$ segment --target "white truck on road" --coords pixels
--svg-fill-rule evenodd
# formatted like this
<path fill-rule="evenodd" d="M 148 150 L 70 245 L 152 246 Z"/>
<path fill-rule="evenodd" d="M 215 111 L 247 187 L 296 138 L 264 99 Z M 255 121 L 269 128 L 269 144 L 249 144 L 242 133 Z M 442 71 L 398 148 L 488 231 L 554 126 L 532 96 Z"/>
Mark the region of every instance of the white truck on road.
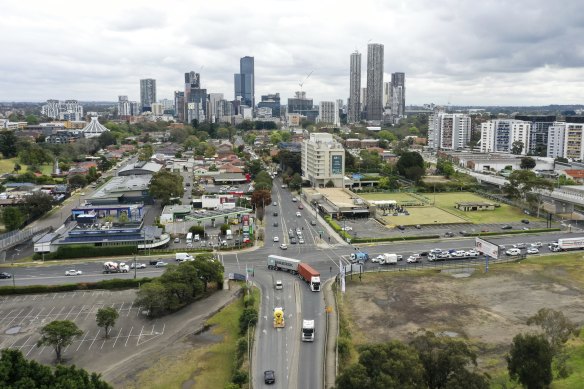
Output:
<path fill-rule="evenodd" d="M 550 243 L 548 247 L 549 247 L 550 251 L 556 252 L 563 251 L 571 250 L 584 249 L 584 237 L 578 237 L 576 238 L 568 238 L 560 239 L 556 242 Z"/>
<path fill-rule="evenodd" d="M 125 273 L 129 272 L 129 266 L 124 263 L 120 263 L 108 261 L 104 263 L 104 268 L 103 272 L 104 274 L 115 273 Z"/>
<path fill-rule="evenodd" d="M 175 257 L 176 261 L 180 262 L 189 261 L 193 261 L 194 259 L 195 258 L 191 255 L 187 253 L 175 253 Z"/>
<path fill-rule="evenodd" d="M 314 342 L 315 332 L 315 324 L 314 320 L 305 320 L 307 319 L 303 320 L 302 331 L 302 341 L 310 342 Z"/>

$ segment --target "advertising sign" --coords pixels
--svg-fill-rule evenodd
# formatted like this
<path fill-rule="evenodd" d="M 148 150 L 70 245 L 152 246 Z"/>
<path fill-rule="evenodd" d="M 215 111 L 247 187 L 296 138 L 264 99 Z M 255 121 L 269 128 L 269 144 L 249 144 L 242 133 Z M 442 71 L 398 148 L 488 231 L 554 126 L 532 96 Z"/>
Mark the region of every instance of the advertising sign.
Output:
<path fill-rule="evenodd" d="M 497 258 L 498 256 L 499 250 L 499 246 L 495 244 L 489 242 L 485 240 L 479 238 L 475 238 L 475 247 L 477 251 L 485 255 L 489 256 L 493 258 Z"/>
<path fill-rule="evenodd" d="M 334 174 L 342 174 L 343 170 L 343 156 L 341 155 L 333 155 L 331 158 L 331 173 Z"/>

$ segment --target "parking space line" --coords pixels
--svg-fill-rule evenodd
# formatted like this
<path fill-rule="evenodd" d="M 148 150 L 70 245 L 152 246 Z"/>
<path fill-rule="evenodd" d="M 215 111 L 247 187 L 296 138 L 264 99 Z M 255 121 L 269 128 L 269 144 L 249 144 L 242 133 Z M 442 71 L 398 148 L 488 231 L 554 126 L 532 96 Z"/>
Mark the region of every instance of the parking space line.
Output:
<path fill-rule="evenodd" d="M 15 310 L 14 309 L 12 310 L 5 316 L 0 320 L 0 323 L 1 325 L 4 320 L 9 318 L 11 313 Z"/>
<path fill-rule="evenodd" d="M 119 309 L 118 307 L 118 313 L 122 311 L 123 309 L 124 304 L 123 301 L 121 305 Z"/>
<path fill-rule="evenodd" d="M 9 326 L 10 326 L 13 321 L 25 310 L 23 308 L 19 313 L 15 315 L 13 319 L 6 325 Z"/>
<path fill-rule="evenodd" d="M 58 293 L 54 293 L 53 296 L 53 300 L 56 298 L 57 294 Z"/>
<path fill-rule="evenodd" d="M 39 295 L 34 295 L 33 300 L 35 300 L 39 297 L 41 296 Z"/>
<path fill-rule="evenodd" d="M 96 335 L 90 345 L 88 349 L 88 351 L 89 351 L 97 338 L 101 330 L 102 329 L 99 329 Z"/>
<path fill-rule="evenodd" d="M 20 346 L 17 348 L 20 350 L 25 347 L 32 336 L 32 335 L 28 337 L 24 343 Z"/>
<path fill-rule="evenodd" d="M 138 316 L 142 307 L 140 305 L 137 310 L 137 312 L 136 316 Z"/>
<path fill-rule="evenodd" d="M 30 350 L 26 353 L 25 357 L 29 357 L 28 356 L 32 351 L 34 349 L 37 347 L 36 344 L 36 342 L 34 343 L 30 346 Z"/>
<path fill-rule="evenodd" d="M 131 336 L 132 330 L 133 330 L 133 326 L 132 326 L 129 333 L 127 337 L 127 339 L 125 343 L 124 347 L 127 347 L 127 344 Z"/>
<path fill-rule="evenodd" d="M 154 331 L 155 325 L 153 325 L 152 328 L 150 335 L 154 335 Z"/>
<path fill-rule="evenodd" d="M 82 305 L 82 306 L 77 314 L 73 320 L 75 321 L 82 312 L 85 307 L 85 305 Z"/>
<path fill-rule="evenodd" d="M 67 314 L 63 320 L 67 320 L 67 318 L 71 312 L 72 312 L 75 307 L 74 305 Z"/>
<path fill-rule="evenodd" d="M 9 349 L 13 347 L 20 339 L 17 339 L 11 344 L 12 345 L 8 347 Z"/>
<path fill-rule="evenodd" d="M 32 308 L 30 312 L 26 315 L 24 317 L 20 322 L 19 325 L 22 325 L 27 318 L 34 310 L 34 308 Z"/>
<path fill-rule="evenodd" d="M 112 346 L 112 348 L 114 348 L 122 332 L 122 328 L 120 328 L 118 335 L 115 340 Z"/>
<path fill-rule="evenodd" d="M 138 337 L 136 346 L 138 346 L 141 338 L 144 327 L 144 326 L 143 324 L 141 331 L 140 330 L 140 335 Z"/>
<path fill-rule="evenodd" d="M 94 306 L 96 305 L 94 304 L 88 311 L 84 319 L 82 320 L 87 320 L 87 319 L 89 315 L 92 311 Z"/>
<path fill-rule="evenodd" d="M 84 342 L 86 338 L 89 333 L 90 332 L 85 332 L 85 334 L 79 345 L 76 350 L 77 352 L 81 346 Z"/>
<path fill-rule="evenodd" d="M 130 313 L 133 306 L 133 302 L 131 302 L 131 304 L 129 308 L 128 307 L 128 312 L 126 316 L 127 317 L 128 317 Z"/>

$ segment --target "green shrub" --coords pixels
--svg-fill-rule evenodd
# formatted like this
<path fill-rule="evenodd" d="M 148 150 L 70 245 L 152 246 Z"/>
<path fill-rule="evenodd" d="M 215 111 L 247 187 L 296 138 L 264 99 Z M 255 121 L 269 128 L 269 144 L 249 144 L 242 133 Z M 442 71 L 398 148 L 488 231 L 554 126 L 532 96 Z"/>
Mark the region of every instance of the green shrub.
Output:
<path fill-rule="evenodd" d="M 237 358 L 242 358 L 248 351 L 248 343 L 246 337 L 240 337 L 237 341 L 236 348 L 236 352 Z M 238 367 L 241 365 L 237 365 Z"/>
<path fill-rule="evenodd" d="M 240 386 L 248 382 L 248 373 L 245 371 L 240 370 L 236 370 L 233 374 L 232 378 L 232 382 Z"/>
<path fill-rule="evenodd" d="M 52 260 L 78 258 L 99 257 L 109 256 L 134 255 L 137 251 L 137 246 L 108 246 L 98 247 L 90 245 L 71 245 L 69 246 L 60 246 L 56 252 L 52 253 L 48 253 L 44 255 L 44 260 Z M 43 258 L 41 253 L 35 253 L 33 257 L 34 260 L 39 260 Z"/>
<path fill-rule="evenodd" d="M 139 279 L 112 279 L 95 282 L 88 282 L 73 284 L 51 285 L 36 285 L 18 286 L 14 287 L 10 286 L 4 286 L 0 287 L 0 295 L 10 295 L 27 294 L 48 293 L 65 292 L 79 290 L 91 290 L 98 289 L 115 290 L 136 288 L 140 285 L 151 281 L 151 278 L 141 278 Z"/>
<path fill-rule="evenodd" d="M 343 363 L 343 364 L 347 362 L 350 358 L 351 354 L 351 344 L 350 340 L 344 337 L 339 337 L 337 341 L 339 362 Z"/>
<path fill-rule="evenodd" d="M 254 296 L 250 294 L 248 294 L 244 296 L 244 307 L 253 307 L 255 302 Z"/>
<path fill-rule="evenodd" d="M 247 331 L 248 327 L 253 326 L 257 323 L 258 317 L 258 313 L 256 309 L 251 307 L 246 307 L 243 311 L 239 319 L 240 334 L 241 332 L 242 336 Z"/>

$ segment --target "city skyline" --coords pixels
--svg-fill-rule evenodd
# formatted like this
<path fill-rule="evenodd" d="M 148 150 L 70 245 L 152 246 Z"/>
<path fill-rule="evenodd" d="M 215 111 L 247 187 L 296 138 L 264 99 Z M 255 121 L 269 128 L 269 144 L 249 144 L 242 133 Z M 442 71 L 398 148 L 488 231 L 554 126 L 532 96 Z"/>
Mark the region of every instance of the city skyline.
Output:
<path fill-rule="evenodd" d="M 313 72 L 302 88 L 315 102 L 349 98 L 349 55 L 356 50 L 365 54 L 368 42 L 385 44 L 383 79 L 390 80 L 391 73 L 402 72 L 407 75 L 407 104 L 502 105 L 581 104 L 580 91 L 584 85 L 584 56 L 576 48 L 584 25 L 578 2 L 570 0 L 559 6 L 541 1 L 493 2 L 486 4 L 468 4 L 447 0 L 438 4 L 425 0 L 387 4 L 367 2 L 355 7 L 351 3 L 324 1 L 317 3 L 282 1 L 280 6 L 311 10 L 305 15 L 280 13 L 266 1 L 251 1 L 245 6 L 252 11 L 242 19 L 235 2 L 203 3 L 186 13 L 181 2 L 170 0 L 162 8 L 153 2 L 120 5 L 106 0 L 101 7 L 109 12 L 95 13 L 88 5 L 75 3 L 75 18 L 68 11 L 71 1 L 60 0 L 53 3 L 8 3 L 3 5 L 3 21 L 0 30 L 4 61 L 0 64 L 0 101 L 93 100 L 116 101 L 117 95 L 126 95 L 131 100 L 139 100 L 138 79 L 157 79 L 157 96 L 172 99 L 174 91 L 181 90 L 184 73 L 192 70 L 201 74 L 202 86 L 210 93 L 233 94 L 233 74 L 239 73 L 239 58 L 246 56 L 255 57 L 255 97 L 279 92 L 283 99 L 293 96 L 308 73 Z"/>

